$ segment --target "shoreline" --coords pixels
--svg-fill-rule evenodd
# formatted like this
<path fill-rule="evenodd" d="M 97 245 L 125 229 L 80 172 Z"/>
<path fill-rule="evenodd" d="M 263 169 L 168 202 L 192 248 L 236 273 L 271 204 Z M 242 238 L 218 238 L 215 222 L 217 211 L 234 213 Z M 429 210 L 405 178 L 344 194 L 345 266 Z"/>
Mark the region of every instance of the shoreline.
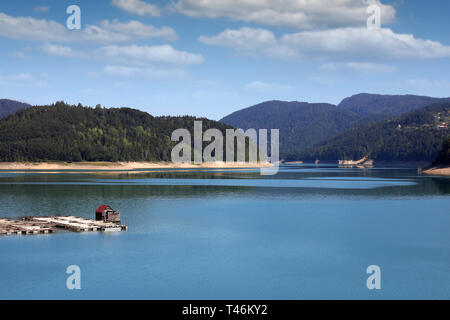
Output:
<path fill-rule="evenodd" d="M 187 164 L 183 163 L 177 164 L 169 162 L 80 162 L 76 163 L 58 162 L 0 162 L 0 170 L 16 171 L 25 170 L 55 170 L 59 171 L 74 170 L 84 170 L 105 172 L 110 171 L 132 171 L 150 169 L 206 169 L 210 168 L 215 169 L 253 168 L 259 168 L 272 167 L 273 165 L 267 162 L 250 163 L 246 162 L 237 162 L 231 163 L 221 162 L 203 163 L 199 165 L 193 164 Z"/>
<path fill-rule="evenodd" d="M 434 167 L 423 171 L 424 174 L 432 175 L 449 176 L 450 176 L 450 167 Z"/>

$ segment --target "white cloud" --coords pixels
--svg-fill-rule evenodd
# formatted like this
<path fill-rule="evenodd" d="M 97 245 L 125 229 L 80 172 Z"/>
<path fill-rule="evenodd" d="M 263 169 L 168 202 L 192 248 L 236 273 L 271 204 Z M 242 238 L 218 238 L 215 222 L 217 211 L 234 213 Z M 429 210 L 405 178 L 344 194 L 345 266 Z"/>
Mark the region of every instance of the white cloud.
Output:
<path fill-rule="evenodd" d="M 29 17 L 12 17 L 0 12 L 0 36 L 17 40 L 27 40 L 50 41 L 68 41 L 68 30 L 60 24 L 56 22 L 43 19 L 36 19 Z"/>
<path fill-rule="evenodd" d="M 109 76 L 120 77 L 146 77 L 158 79 L 168 78 L 173 79 L 180 79 L 185 77 L 186 75 L 185 71 L 181 69 L 171 69 L 149 68 L 140 68 L 118 65 L 106 65 L 102 70 L 102 74 Z"/>
<path fill-rule="evenodd" d="M 308 31 L 286 34 L 277 39 L 271 31 L 263 29 L 254 29 L 246 27 L 236 30 L 226 30 L 212 37 L 200 36 L 199 41 L 207 44 L 232 48 L 242 54 L 262 54 L 273 58 L 296 59 L 318 59 L 322 58 L 347 61 L 395 59 L 437 59 L 450 57 L 450 46 L 446 46 L 436 41 L 419 39 L 410 34 L 396 34 L 391 29 L 383 28 L 379 30 L 371 30 L 367 28 L 345 28 L 325 30 Z"/>
<path fill-rule="evenodd" d="M 375 4 L 380 6 L 382 24 L 389 24 L 395 21 L 396 11 L 394 7 L 390 5 L 384 5 L 378 0 L 315 0 L 313 1 L 301 0 L 192 0 L 179 0 L 171 6 L 176 11 L 191 17 L 205 17 L 212 18 L 227 17 L 237 21 L 262 24 L 273 26 L 280 26 L 301 29 L 351 27 L 366 25 L 368 15 L 366 11 L 369 4 Z"/>
<path fill-rule="evenodd" d="M 100 23 L 103 29 L 121 34 L 125 34 L 136 38 L 147 39 L 151 38 L 158 37 L 164 38 L 168 40 L 177 40 L 177 35 L 174 29 L 166 26 L 159 28 L 157 28 L 151 25 L 146 25 L 138 21 L 120 22 L 118 20 L 114 20 L 111 22 L 105 20 Z"/>
<path fill-rule="evenodd" d="M 66 46 L 56 45 L 50 43 L 46 43 L 42 46 L 42 50 L 46 53 L 53 56 L 57 56 L 69 58 L 79 58 L 87 56 L 82 52 L 75 51 L 70 47 Z"/>
<path fill-rule="evenodd" d="M 292 88 L 290 86 L 281 84 L 264 82 L 262 81 L 252 81 L 254 82 L 247 83 L 244 87 L 245 89 L 253 91 L 261 92 L 265 92 L 284 91 L 289 90 Z"/>
<path fill-rule="evenodd" d="M 27 72 L 20 72 L 3 76 L 0 75 L 0 85 L 5 86 L 31 87 L 43 87 L 49 84 L 41 74 L 38 78 L 31 73 Z"/>
<path fill-rule="evenodd" d="M 199 54 L 195 54 L 184 51 L 177 50 L 169 45 L 147 46 L 146 45 L 140 46 L 137 45 L 123 46 L 112 45 L 99 48 L 97 51 L 97 55 L 102 58 L 121 63 L 144 64 L 150 64 L 161 63 L 179 65 L 199 64 L 204 62 L 203 56 Z"/>
<path fill-rule="evenodd" d="M 212 37 L 202 36 L 199 37 L 199 41 L 210 45 L 214 45 L 232 48 L 240 51 L 249 52 L 277 45 L 277 40 L 271 31 L 264 29 L 255 29 L 247 27 L 242 28 L 237 30 L 227 29 L 217 35 Z"/>
<path fill-rule="evenodd" d="M 156 6 L 145 2 L 140 0 L 112 0 L 111 5 L 115 6 L 130 13 L 136 14 L 142 16 L 149 15 L 154 16 L 158 16 L 161 14 L 161 10 Z"/>
<path fill-rule="evenodd" d="M 388 65 L 379 63 L 367 62 L 346 62 L 344 63 L 328 63 L 320 65 L 319 68 L 320 71 L 330 72 L 334 72 L 351 71 L 366 74 L 375 74 L 390 73 L 396 71 L 396 67 Z"/>
<path fill-rule="evenodd" d="M 157 28 L 151 25 L 146 25 L 137 21 L 121 22 L 115 20 L 111 22 L 104 20 L 100 25 L 86 25 L 80 30 L 69 30 L 64 26 L 57 22 L 44 19 L 37 19 L 30 17 L 13 17 L 0 12 L 0 36 L 16 40 L 39 41 L 47 42 L 76 43 L 101 43 L 105 44 L 110 43 L 130 42 L 141 39 L 148 39 L 156 37 L 161 37 L 171 40 L 176 39 L 176 34 L 174 30 L 168 27 Z"/>
<path fill-rule="evenodd" d="M 411 34 L 396 34 L 391 29 L 383 28 L 379 30 L 371 30 L 367 28 L 345 28 L 322 31 L 310 31 L 284 35 L 279 40 L 280 44 L 296 49 L 297 51 L 307 55 L 331 55 L 346 58 L 351 56 L 355 57 L 403 59 L 405 58 L 420 59 L 430 59 L 450 57 L 450 47 L 435 41 L 427 40 L 416 38 Z"/>
<path fill-rule="evenodd" d="M 107 64 L 100 73 L 96 72 L 88 72 L 87 76 L 97 76 L 101 74 L 110 76 L 129 77 L 133 76 L 157 78 L 180 78 L 185 77 L 186 73 L 182 68 L 183 66 L 202 63 L 204 59 L 202 55 L 177 50 L 170 45 L 150 46 L 139 46 L 135 45 L 127 46 L 105 46 L 95 49 L 87 51 L 74 50 L 70 47 L 47 43 L 42 46 L 42 50 L 46 53 L 50 55 L 69 58 L 87 58 L 96 60 Z"/>

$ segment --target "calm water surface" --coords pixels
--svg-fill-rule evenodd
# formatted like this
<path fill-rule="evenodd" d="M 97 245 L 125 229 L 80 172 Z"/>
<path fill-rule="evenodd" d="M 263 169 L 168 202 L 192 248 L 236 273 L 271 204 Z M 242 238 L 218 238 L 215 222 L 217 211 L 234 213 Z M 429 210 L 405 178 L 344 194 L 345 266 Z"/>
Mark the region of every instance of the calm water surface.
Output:
<path fill-rule="evenodd" d="M 152 171 L 131 174 L 59 173 L 24 173 L 0 172 L 0 217 L 18 218 L 27 215 L 74 215 L 92 219 L 98 204 L 106 203 L 121 212 L 123 222 L 130 226 L 127 232 L 106 234 L 102 233 L 77 234 L 62 232 L 50 235 L 0 237 L 0 299 L 423 299 L 450 299 L 450 179 L 417 175 L 417 170 L 397 169 L 341 169 L 325 165 L 318 167 L 297 165 L 285 167 L 274 177 L 262 177 L 254 170 L 192 170 Z M 370 292 L 366 287 L 366 267 L 376 264 L 382 269 L 382 290 Z M 70 265 L 79 265 L 82 273 L 82 290 L 70 292 L 66 287 L 66 268 Z"/>

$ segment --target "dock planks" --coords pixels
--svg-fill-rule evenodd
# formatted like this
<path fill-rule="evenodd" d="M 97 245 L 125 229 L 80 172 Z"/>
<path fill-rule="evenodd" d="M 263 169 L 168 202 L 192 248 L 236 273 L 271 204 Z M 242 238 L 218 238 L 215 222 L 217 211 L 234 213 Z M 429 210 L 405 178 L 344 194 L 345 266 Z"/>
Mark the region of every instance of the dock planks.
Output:
<path fill-rule="evenodd" d="M 99 231 L 103 232 L 127 230 L 127 226 L 110 222 L 106 222 L 86 219 L 73 216 L 54 216 L 52 217 L 26 217 L 21 220 L 15 220 L 0 218 L 0 235 L 19 235 L 42 234 L 52 233 L 57 229 L 62 229 L 73 232 L 94 232 Z"/>
<path fill-rule="evenodd" d="M 16 220 L 5 219 L 1 218 L 0 221 L 0 235 L 18 235 L 41 234 L 45 234 L 52 233 L 54 230 L 51 225 L 45 223 L 37 222 L 16 221 Z"/>

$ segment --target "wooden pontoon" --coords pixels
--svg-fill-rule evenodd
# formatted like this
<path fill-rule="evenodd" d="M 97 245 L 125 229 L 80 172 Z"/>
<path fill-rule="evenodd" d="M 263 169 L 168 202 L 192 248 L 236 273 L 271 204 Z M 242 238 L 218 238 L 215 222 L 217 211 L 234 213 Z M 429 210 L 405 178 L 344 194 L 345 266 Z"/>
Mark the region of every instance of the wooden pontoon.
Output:
<path fill-rule="evenodd" d="M 104 231 L 118 231 L 127 230 L 127 226 L 125 225 L 110 222 L 106 222 L 86 219 L 73 216 L 57 216 L 53 217 L 28 217 L 24 218 L 25 221 L 32 222 L 48 224 L 53 226 L 56 228 L 64 229 L 75 232 L 81 232 Z"/>
<path fill-rule="evenodd" d="M 92 232 L 99 231 L 106 232 L 127 230 L 127 226 L 120 223 L 120 213 L 113 210 L 107 205 L 96 217 L 97 220 L 92 220 L 71 216 L 50 216 L 46 217 L 36 216 L 25 217 L 20 220 L 15 220 L 0 218 L 0 235 L 17 235 L 40 234 L 46 234 L 54 232 L 58 229 L 76 232 Z"/>
<path fill-rule="evenodd" d="M 19 221 L 7 219 L 0 219 L 0 235 L 17 235 L 40 234 L 45 234 L 51 233 L 55 230 L 51 225 L 44 223 L 37 222 Z"/>

